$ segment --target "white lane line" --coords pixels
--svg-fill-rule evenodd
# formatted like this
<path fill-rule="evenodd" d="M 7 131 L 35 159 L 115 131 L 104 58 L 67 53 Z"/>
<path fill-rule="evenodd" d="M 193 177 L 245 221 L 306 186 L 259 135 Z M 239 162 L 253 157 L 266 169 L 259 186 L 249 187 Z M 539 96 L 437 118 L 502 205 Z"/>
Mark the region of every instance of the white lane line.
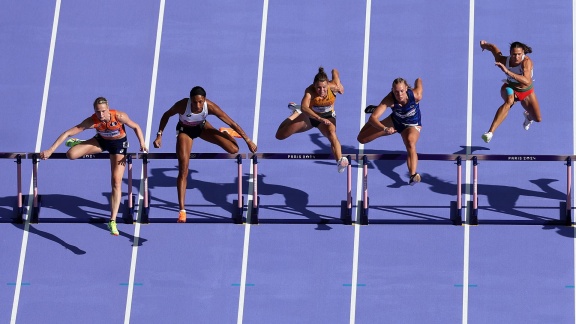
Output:
<path fill-rule="evenodd" d="M 574 125 L 576 125 L 576 79 L 573 78 L 576 74 L 576 0 L 573 0 L 572 3 L 572 46 L 572 58 L 573 68 L 572 72 L 573 83 L 572 87 L 573 87 L 572 93 L 573 97 L 573 119 L 572 123 L 573 131 L 573 153 L 571 154 L 576 154 L 576 129 L 574 129 Z M 576 234 L 573 226 L 573 242 L 574 246 L 573 267 L 573 284 L 576 284 Z M 576 289 L 574 289 L 575 298 L 574 299 L 574 321 L 576 324 Z M 574 200 L 574 194 L 571 192 L 569 199 Z M 572 179 L 574 179 L 574 173 L 576 170 L 574 167 L 573 169 Z M 570 213 L 570 217 L 572 217 L 572 207 Z M 574 224 L 574 218 L 570 221 Z"/>
<path fill-rule="evenodd" d="M 144 181 L 140 181 L 140 185 L 138 202 L 137 220 L 135 224 L 134 235 L 128 284 L 124 323 L 126 324 L 130 323 L 131 312 L 136 268 L 140 233 L 141 227 L 140 219 L 142 214 L 143 200 Z M 153 66 L 149 103 L 145 135 L 145 142 L 148 148 L 151 134 L 152 122 L 155 99 L 156 87 L 160 52 L 162 35 L 163 24 L 165 4 L 165 0 L 161 0 L 159 10 Z M 140 179 L 144 179 L 143 170 L 141 172 Z"/>
<path fill-rule="evenodd" d="M 473 80 L 473 67 L 474 34 L 474 16 L 475 2 L 474 0 L 470 0 L 469 7 L 468 63 L 468 72 L 467 107 L 467 118 L 466 149 L 466 156 L 468 157 L 471 153 L 472 119 Z M 470 255 L 469 246 L 470 234 L 469 215 L 471 215 L 471 211 L 467 207 L 465 211 L 467 219 L 464 223 L 464 242 L 463 275 L 462 315 L 462 323 L 466 324 L 468 321 L 469 283 L 469 261 Z M 466 184 L 463 202 L 468 202 L 470 197 L 471 162 L 466 159 Z"/>
<path fill-rule="evenodd" d="M 44 126 L 50 84 L 57 33 L 60 13 L 61 1 L 57 0 L 55 4 L 55 8 L 49 52 L 44 86 L 40 117 L 37 135 L 35 150 L 36 152 L 40 151 Z M 33 179 L 31 182 L 28 198 L 26 218 L 24 228 L 20 255 L 13 303 L 11 315 L 11 322 L 12 324 L 16 323 L 17 314 L 22 283 L 27 246 L 29 234 L 29 220 L 32 209 L 33 199 Z"/>
<path fill-rule="evenodd" d="M 268 0 L 264 0 L 263 4 L 261 30 L 261 38 L 260 42 L 257 78 L 254 119 L 252 139 L 256 144 L 258 142 L 259 122 L 261 103 L 262 80 L 263 76 L 265 50 L 268 12 Z M 237 323 L 240 324 L 243 322 L 243 318 L 245 301 L 245 292 L 247 272 L 248 262 L 250 236 L 251 226 L 248 220 L 245 225 L 245 229 L 243 249 L 239 295 L 237 319 Z M 252 194 L 254 186 L 253 162 L 251 160 L 250 165 L 250 173 L 248 201 L 255 199 Z M 251 220 L 251 206 L 248 207 L 246 219 Z"/>
<path fill-rule="evenodd" d="M 359 129 L 363 128 L 365 121 L 364 107 L 366 106 L 367 96 L 368 71 L 369 63 L 370 28 L 371 26 L 371 0 L 366 0 L 366 7 L 365 26 L 364 45 L 361 99 L 360 110 L 360 122 Z M 354 242 L 353 251 L 351 288 L 350 311 L 350 316 L 349 321 L 351 324 L 355 323 L 357 298 L 358 266 L 359 255 L 360 227 L 359 223 L 361 210 L 359 203 L 357 203 L 356 212 L 356 220 L 354 226 Z M 356 195 L 357 199 L 362 196 L 363 187 L 362 182 L 363 171 L 362 168 L 358 167 L 357 174 Z M 359 143 L 359 156 L 363 153 L 364 145 Z"/>

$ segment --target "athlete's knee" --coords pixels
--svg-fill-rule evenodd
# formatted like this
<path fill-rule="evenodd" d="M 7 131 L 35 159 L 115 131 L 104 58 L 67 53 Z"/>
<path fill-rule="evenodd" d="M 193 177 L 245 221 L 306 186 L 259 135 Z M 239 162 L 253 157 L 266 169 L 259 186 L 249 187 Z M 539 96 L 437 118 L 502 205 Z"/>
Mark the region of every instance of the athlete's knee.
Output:
<path fill-rule="evenodd" d="M 229 146 L 224 149 L 230 154 L 234 154 L 238 153 L 239 149 L 240 148 L 236 145 L 232 145 L 234 146 Z"/>
<path fill-rule="evenodd" d="M 187 176 L 189 171 L 187 166 L 184 166 L 180 165 L 178 169 L 178 178 L 183 179 L 185 179 Z"/>
<path fill-rule="evenodd" d="M 115 177 L 113 176 L 111 180 L 111 186 L 113 190 L 121 190 L 122 184 L 122 177 Z"/>
<path fill-rule="evenodd" d="M 357 137 L 357 141 L 361 144 L 365 144 L 369 142 L 367 138 L 359 134 Z"/>
<path fill-rule="evenodd" d="M 289 137 L 289 136 L 286 132 L 279 129 L 276 133 L 275 137 L 279 140 L 283 140 Z"/>
<path fill-rule="evenodd" d="M 75 152 L 71 149 L 69 149 L 66 154 L 67 158 L 71 160 L 74 160 L 79 158 L 80 157 L 77 153 L 76 155 Z"/>

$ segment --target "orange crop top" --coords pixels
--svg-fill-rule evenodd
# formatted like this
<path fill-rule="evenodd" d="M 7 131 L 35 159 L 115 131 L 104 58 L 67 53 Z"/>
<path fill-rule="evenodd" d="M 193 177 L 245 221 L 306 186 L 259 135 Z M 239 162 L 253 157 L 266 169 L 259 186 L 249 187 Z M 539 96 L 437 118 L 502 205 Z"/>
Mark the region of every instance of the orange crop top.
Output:
<path fill-rule="evenodd" d="M 320 96 L 314 97 L 311 101 L 311 107 L 315 112 L 319 113 L 323 113 L 328 112 L 334 110 L 334 105 L 336 98 L 336 97 L 331 89 L 328 89 L 327 97 L 326 98 L 318 97 Z"/>
<path fill-rule="evenodd" d="M 117 119 L 117 110 L 109 110 L 110 114 L 110 121 L 106 122 L 100 121 L 95 113 L 91 116 L 94 123 L 94 128 L 99 135 L 103 138 L 109 140 L 119 139 L 126 136 L 124 125 Z"/>

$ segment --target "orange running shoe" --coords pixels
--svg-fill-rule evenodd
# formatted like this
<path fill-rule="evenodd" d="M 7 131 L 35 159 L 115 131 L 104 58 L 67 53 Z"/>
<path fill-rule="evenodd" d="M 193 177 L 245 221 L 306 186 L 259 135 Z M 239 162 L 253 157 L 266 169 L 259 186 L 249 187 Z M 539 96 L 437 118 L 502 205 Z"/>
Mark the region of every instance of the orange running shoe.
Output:
<path fill-rule="evenodd" d="M 230 135 L 237 138 L 241 138 L 241 137 L 236 131 L 231 128 L 222 127 L 218 129 L 220 130 L 218 131 L 228 133 Z"/>
<path fill-rule="evenodd" d="M 178 219 L 177 222 L 180 223 L 186 223 L 186 212 L 185 210 L 181 210 L 179 213 Z"/>

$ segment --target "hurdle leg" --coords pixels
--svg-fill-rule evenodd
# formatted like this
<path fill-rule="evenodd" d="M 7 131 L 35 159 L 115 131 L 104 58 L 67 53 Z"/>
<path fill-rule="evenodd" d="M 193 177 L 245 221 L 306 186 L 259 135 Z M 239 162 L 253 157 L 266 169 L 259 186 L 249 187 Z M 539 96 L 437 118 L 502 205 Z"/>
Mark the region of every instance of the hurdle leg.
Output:
<path fill-rule="evenodd" d="M 129 153 L 126 158 L 128 166 L 128 179 L 127 202 L 127 208 L 126 213 L 123 218 L 124 223 L 129 224 L 133 224 L 134 220 L 134 200 L 132 184 L 133 177 L 132 170 L 132 157 Z"/>
<path fill-rule="evenodd" d="M 351 194 L 352 180 L 352 176 L 351 157 L 349 154 L 347 157 L 349 164 L 347 167 L 347 197 L 346 201 L 343 201 L 341 205 L 341 219 L 344 225 L 352 225 L 351 213 L 352 215 L 352 198 Z"/>
<path fill-rule="evenodd" d="M 369 202 L 368 191 L 368 159 L 365 154 L 363 157 L 363 198 L 361 204 L 362 206 L 360 214 L 359 225 L 368 225 L 369 221 L 368 220 Z"/>
<path fill-rule="evenodd" d="M 478 194 L 477 190 L 478 178 L 478 165 L 477 158 L 475 155 L 473 158 L 473 199 L 471 205 L 471 210 L 469 207 L 469 213 L 468 211 L 469 216 L 468 223 L 470 225 L 478 225 Z"/>
<path fill-rule="evenodd" d="M 251 224 L 259 224 L 259 206 L 260 200 L 258 194 L 258 161 L 256 155 L 252 156 L 253 162 L 253 193 L 250 217 L 251 218 L 247 221 Z"/>
<path fill-rule="evenodd" d="M 23 198 L 22 194 L 21 171 L 21 167 L 22 159 L 20 154 L 18 154 L 16 158 L 17 168 L 17 198 L 15 215 L 13 219 L 13 222 L 17 224 L 22 224 L 24 221 L 24 217 Z"/>
<path fill-rule="evenodd" d="M 150 210 L 149 203 L 150 197 L 149 199 L 148 180 L 148 170 L 147 172 L 149 162 L 146 154 L 143 157 L 143 206 L 140 215 L 140 223 L 143 224 L 149 224 L 149 212 Z"/>
<path fill-rule="evenodd" d="M 573 223 L 571 214 L 572 206 L 571 190 L 572 184 L 572 178 L 571 161 L 571 157 L 569 156 L 566 161 L 567 169 L 567 182 L 566 197 L 564 215 L 567 227 L 568 226 L 572 226 Z"/>
<path fill-rule="evenodd" d="M 38 193 L 38 186 L 37 182 L 38 170 L 38 159 L 36 154 L 33 154 L 32 158 L 33 168 L 33 207 L 31 215 L 30 222 L 36 224 L 39 222 L 39 216 L 41 205 L 41 197 Z"/>
<path fill-rule="evenodd" d="M 462 225 L 462 194 L 461 185 L 462 187 L 461 178 L 461 158 L 459 155 L 456 160 L 457 170 L 456 174 L 457 178 L 456 202 L 451 202 L 450 211 L 451 216 L 451 220 L 454 225 Z"/>
<path fill-rule="evenodd" d="M 243 222 L 243 213 L 244 205 L 242 191 L 242 157 L 239 153 L 236 158 L 236 161 L 238 165 L 238 175 L 237 180 L 238 178 L 237 188 L 238 194 L 236 210 L 232 217 L 235 224 L 242 224 Z"/>

